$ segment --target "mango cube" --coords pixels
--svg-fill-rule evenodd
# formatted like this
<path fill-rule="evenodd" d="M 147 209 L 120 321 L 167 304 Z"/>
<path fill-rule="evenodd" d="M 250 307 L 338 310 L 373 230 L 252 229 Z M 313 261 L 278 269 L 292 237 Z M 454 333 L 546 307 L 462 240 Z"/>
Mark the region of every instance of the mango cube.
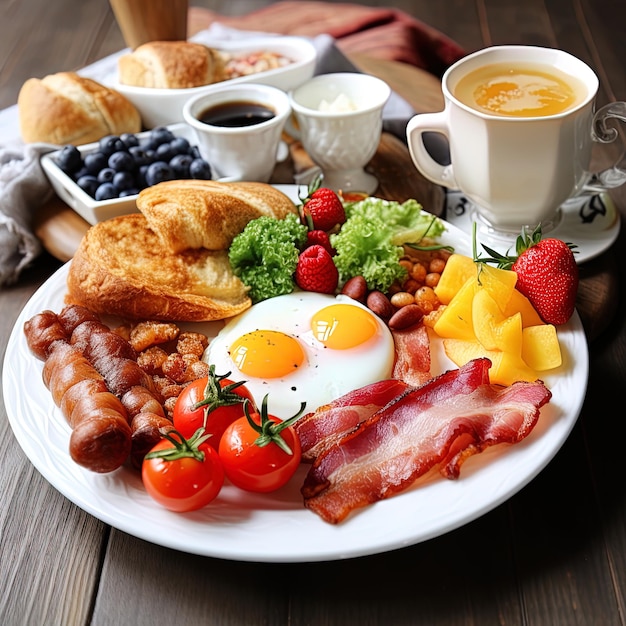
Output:
<path fill-rule="evenodd" d="M 519 313 L 506 317 L 502 312 L 497 302 L 485 288 L 479 288 L 474 296 L 472 312 L 474 333 L 478 341 L 488 350 L 499 350 L 512 352 L 521 355 L 522 339 L 522 321 Z"/>
<path fill-rule="evenodd" d="M 469 279 L 476 276 L 477 272 L 477 266 L 471 257 L 459 254 L 453 254 L 448 258 L 444 270 L 441 274 L 440 279 L 434 290 L 440 302 L 447 305 Z"/>
<path fill-rule="evenodd" d="M 497 350 L 486 350 L 478 341 L 468 341 L 453 339 L 443 339 L 444 351 L 450 360 L 460 367 L 471 360 L 476 358 L 485 357 L 491 360 L 492 365 L 489 371 L 490 383 L 506 386 L 510 385 L 517 381 L 535 381 L 538 377 L 537 373 L 522 360 L 521 356 Z"/>
<path fill-rule="evenodd" d="M 530 326 L 536 326 L 544 324 L 544 322 L 534 308 L 529 299 L 516 289 L 514 289 L 508 302 L 505 306 L 503 312 L 505 316 L 510 316 L 516 312 L 520 312 L 522 317 L 522 324 L 523 328 Z"/>
<path fill-rule="evenodd" d="M 529 366 L 538 371 L 543 371 L 559 367 L 562 363 L 562 357 L 556 329 L 552 324 L 543 324 L 536 326 L 530 326 L 523 329 L 522 334 L 522 357 Z"/>
<path fill-rule="evenodd" d="M 463 285 L 450 302 L 446 305 L 433 328 L 436 333 L 441 337 L 445 337 L 469 340 L 475 340 L 472 317 L 472 305 L 474 296 L 477 286 L 476 278 L 471 276 Z"/>

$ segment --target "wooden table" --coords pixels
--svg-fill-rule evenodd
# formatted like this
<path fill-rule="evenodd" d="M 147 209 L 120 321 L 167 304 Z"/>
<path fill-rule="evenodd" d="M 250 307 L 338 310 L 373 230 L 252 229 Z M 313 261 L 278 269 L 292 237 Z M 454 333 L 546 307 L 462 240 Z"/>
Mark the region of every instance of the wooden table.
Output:
<path fill-rule="evenodd" d="M 585 402 L 578 423 L 556 458 L 520 493 L 470 524 L 435 539 L 386 554 L 326 563 L 296 564 L 247 563 L 194 556 L 150 544 L 107 526 L 69 502 L 40 476 L 18 446 L 8 425 L 4 403 L 0 408 L 0 623 L 10 626 L 75 624 L 156 626 L 173 624 L 266 625 L 466 625 L 624 626 L 626 611 L 626 492 L 623 485 L 623 442 L 626 430 L 617 389 L 626 381 L 626 329 L 622 291 L 624 237 L 622 233 L 613 250 L 583 269 L 584 274 L 594 275 L 594 288 L 585 298 L 609 304 L 601 320 L 590 349 L 590 373 Z M 610 2 L 528 0 L 523 6 L 511 1 L 461 3 L 453 7 L 423 0 L 395 3 L 448 33 L 469 48 L 492 43 L 523 42 L 559 45 L 594 63 L 606 84 L 602 98 L 625 99 L 621 24 L 610 11 Z M 46 72 L 79 67 L 118 49 L 122 43 L 105 0 L 87 0 L 79 6 L 67 1 L 26 0 L 10 5 L 11 19 L 1 21 L 0 52 L 5 52 L 0 84 L 11 84 L 17 67 L 23 80 L 45 65 Z M 0 291 L 0 343 L 5 347 L 16 317 L 30 296 L 62 262 L 46 253 L 23 276 L 19 283 Z M 618 189 L 613 195 L 624 218 L 626 194 Z M 48 48 L 36 55 L 42 32 Z M 23 387 L 5 393 L 29 393 L 27 380 Z M 220 11 L 220 3 L 204 3 Z"/>

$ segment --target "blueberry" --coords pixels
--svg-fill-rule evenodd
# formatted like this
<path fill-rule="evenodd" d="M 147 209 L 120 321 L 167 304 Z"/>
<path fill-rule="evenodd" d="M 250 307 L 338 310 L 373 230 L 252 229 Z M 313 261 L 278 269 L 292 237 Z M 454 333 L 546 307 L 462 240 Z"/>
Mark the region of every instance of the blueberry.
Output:
<path fill-rule="evenodd" d="M 94 197 L 96 190 L 100 184 L 95 176 L 89 174 L 80 177 L 77 179 L 77 183 L 80 188 L 92 197 Z"/>
<path fill-rule="evenodd" d="M 173 170 L 176 176 L 181 179 L 186 179 L 190 177 L 190 170 L 189 172 L 190 165 L 193 159 L 190 155 L 186 154 L 177 154 L 169 161 L 169 165 Z"/>
<path fill-rule="evenodd" d="M 97 175 L 97 173 L 107 165 L 107 157 L 101 152 L 98 151 L 85 155 L 84 160 L 84 165 L 86 169 L 90 174 Z"/>
<path fill-rule="evenodd" d="M 156 159 L 162 161 L 168 161 L 176 154 L 172 151 L 170 143 L 164 143 L 159 145 L 156 149 Z"/>
<path fill-rule="evenodd" d="M 199 146 L 191 146 L 190 149 L 189 153 L 194 159 L 197 158 L 202 158 L 200 151 L 198 147 Z"/>
<path fill-rule="evenodd" d="M 173 180 L 176 178 L 173 169 L 166 163 L 161 161 L 157 161 L 149 165 L 145 175 L 145 179 L 148 186 L 151 186 L 167 180 Z"/>
<path fill-rule="evenodd" d="M 128 189 L 135 188 L 135 181 L 134 177 L 130 172 L 126 171 L 122 171 L 120 172 L 116 172 L 112 180 L 113 184 L 118 191 L 122 191 Z"/>
<path fill-rule="evenodd" d="M 98 183 L 112 182 L 114 176 L 116 171 L 111 168 L 108 167 L 101 169 L 97 176 Z"/>
<path fill-rule="evenodd" d="M 210 166 L 208 162 L 201 158 L 196 158 L 191 162 L 189 171 L 191 178 L 196 179 L 206 180 L 210 180 L 212 175 L 212 171 Z"/>
<path fill-rule="evenodd" d="M 82 157 L 80 152 L 76 146 L 70 145 L 66 145 L 61 150 L 57 158 L 57 163 L 61 170 L 70 176 L 79 170 L 83 165 Z"/>
<path fill-rule="evenodd" d="M 132 195 L 136 195 L 139 193 L 139 189 L 135 188 L 132 188 L 128 189 L 120 190 L 119 195 L 120 198 L 127 197 Z"/>
<path fill-rule="evenodd" d="M 163 143 L 168 143 L 174 139 L 175 137 L 171 130 L 165 127 L 156 127 L 151 131 L 149 136 L 153 146 L 157 146 Z"/>
<path fill-rule="evenodd" d="M 76 181 L 83 176 L 92 174 L 87 169 L 87 168 L 83 166 L 76 172 L 72 175 L 72 178 Z"/>
<path fill-rule="evenodd" d="M 108 166 L 118 172 L 132 170 L 135 163 L 132 155 L 125 151 L 117 151 L 110 155 L 108 161 Z"/>
<path fill-rule="evenodd" d="M 189 152 L 191 147 L 189 141 L 183 137 L 175 137 L 170 143 L 170 147 L 173 154 L 189 154 Z"/>
<path fill-rule="evenodd" d="M 99 201 L 111 199 L 118 197 L 118 192 L 114 185 L 110 182 L 106 182 L 99 185 L 96 190 L 94 196 L 95 200 Z"/>
<path fill-rule="evenodd" d="M 129 133 L 124 133 L 120 135 L 120 139 L 127 148 L 133 147 L 139 145 L 139 140 L 135 134 Z"/>
<path fill-rule="evenodd" d="M 100 139 L 99 144 L 100 151 L 106 155 L 107 157 L 117 151 L 124 150 L 125 147 L 119 136 L 115 135 L 109 135 Z"/>
<path fill-rule="evenodd" d="M 142 189 L 148 186 L 146 180 L 146 174 L 150 164 L 146 164 L 140 166 L 136 174 L 136 178 L 137 186 Z"/>
<path fill-rule="evenodd" d="M 131 146 L 128 152 L 131 156 L 133 158 L 135 167 L 139 167 L 150 163 L 151 159 L 149 154 L 144 147 L 140 146 Z"/>

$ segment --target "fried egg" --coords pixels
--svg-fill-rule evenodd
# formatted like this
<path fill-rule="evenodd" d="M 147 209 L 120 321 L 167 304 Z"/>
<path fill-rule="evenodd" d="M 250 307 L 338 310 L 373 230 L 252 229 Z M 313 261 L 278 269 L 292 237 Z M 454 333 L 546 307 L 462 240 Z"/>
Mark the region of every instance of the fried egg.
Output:
<path fill-rule="evenodd" d="M 392 335 L 385 323 L 366 307 L 346 296 L 334 296 L 308 292 L 298 292 L 269 299 L 256 304 L 246 311 L 231 319 L 211 342 L 203 359 L 214 366 L 218 375 L 229 374 L 230 379 L 238 381 L 243 380 L 260 408 L 264 396 L 268 393 L 268 412 L 282 419 L 287 419 L 298 412 L 302 402 L 306 403 L 305 412 L 310 412 L 350 391 L 365 385 L 391 376 L 394 359 L 394 344 Z"/>

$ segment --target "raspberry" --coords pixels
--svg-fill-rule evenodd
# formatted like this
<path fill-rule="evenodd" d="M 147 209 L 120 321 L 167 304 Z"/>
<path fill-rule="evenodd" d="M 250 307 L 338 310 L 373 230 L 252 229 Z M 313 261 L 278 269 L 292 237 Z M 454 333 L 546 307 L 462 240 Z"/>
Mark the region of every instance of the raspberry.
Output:
<path fill-rule="evenodd" d="M 338 271 L 328 251 L 321 245 L 314 245 L 307 248 L 300 254 L 294 277 L 297 285 L 303 290 L 313 292 L 330 294 L 334 293 L 338 285 Z"/>
<path fill-rule="evenodd" d="M 307 233 L 307 242 L 305 247 L 310 247 L 314 245 L 320 245 L 326 249 L 332 257 L 336 252 L 330 242 L 329 235 L 325 231 L 319 230 L 312 230 Z"/>

